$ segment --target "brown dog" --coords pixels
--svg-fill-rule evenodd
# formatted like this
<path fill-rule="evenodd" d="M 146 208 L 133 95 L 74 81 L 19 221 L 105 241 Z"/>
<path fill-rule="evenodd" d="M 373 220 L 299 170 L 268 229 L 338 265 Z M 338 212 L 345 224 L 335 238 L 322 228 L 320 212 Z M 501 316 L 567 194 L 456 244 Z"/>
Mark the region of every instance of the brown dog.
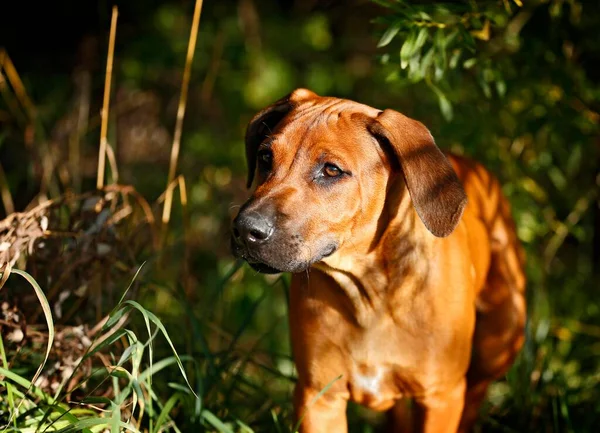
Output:
<path fill-rule="evenodd" d="M 302 419 L 301 432 L 347 432 L 346 407 L 349 399 L 375 410 L 392 410 L 395 431 L 443 432 L 468 431 L 473 425 L 489 384 L 507 372 L 523 343 L 525 318 L 523 255 L 515 230 L 509 206 L 497 180 L 479 164 L 457 156 L 445 157 L 424 125 L 393 110 L 382 111 L 352 101 L 320 96 L 306 89 L 299 89 L 254 116 L 247 129 L 246 150 L 249 169 L 248 187 L 257 173 L 257 188 L 233 222 L 232 251 L 261 273 L 292 272 L 290 319 L 292 344 L 298 375 L 295 397 L 296 416 Z M 411 409 L 402 399 L 412 398 Z"/>

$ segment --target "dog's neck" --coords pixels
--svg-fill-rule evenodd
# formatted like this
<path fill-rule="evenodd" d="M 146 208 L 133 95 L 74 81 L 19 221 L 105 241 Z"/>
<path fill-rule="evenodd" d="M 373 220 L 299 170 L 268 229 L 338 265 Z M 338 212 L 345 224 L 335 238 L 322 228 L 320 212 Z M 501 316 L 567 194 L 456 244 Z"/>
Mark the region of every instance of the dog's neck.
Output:
<path fill-rule="evenodd" d="M 413 206 L 407 188 L 400 176 L 390 183 L 385 202 L 377 220 L 372 222 L 374 227 L 362 227 L 359 233 L 354 233 L 351 241 L 346 243 L 346 247 L 314 266 L 335 280 L 351 304 L 352 312 L 359 325 L 366 326 L 385 309 L 393 315 L 395 306 L 399 302 L 409 302 L 422 287 L 426 278 L 428 263 L 420 259 L 431 246 L 432 237 L 420 220 Z M 373 238 L 364 238 L 365 233 L 376 233 Z"/>

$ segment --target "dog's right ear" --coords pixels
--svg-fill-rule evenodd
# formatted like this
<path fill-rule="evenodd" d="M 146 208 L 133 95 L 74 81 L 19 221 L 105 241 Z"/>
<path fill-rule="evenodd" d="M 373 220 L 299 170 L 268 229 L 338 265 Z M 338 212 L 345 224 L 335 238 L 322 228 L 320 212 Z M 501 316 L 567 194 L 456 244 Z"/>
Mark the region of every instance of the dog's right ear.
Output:
<path fill-rule="evenodd" d="M 247 184 L 247 188 L 251 187 L 256 169 L 256 165 L 257 151 L 260 144 L 264 141 L 267 136 L 271 135 L 276 128 L 278 123 L 291 111 L 302 102 L 309 99 L 317 98 L 318 95 L 307 89 L 299 88 L 262 110 L 252 118 L 247 127 L 245 138 L 246 156 L 248 171 Z"/>

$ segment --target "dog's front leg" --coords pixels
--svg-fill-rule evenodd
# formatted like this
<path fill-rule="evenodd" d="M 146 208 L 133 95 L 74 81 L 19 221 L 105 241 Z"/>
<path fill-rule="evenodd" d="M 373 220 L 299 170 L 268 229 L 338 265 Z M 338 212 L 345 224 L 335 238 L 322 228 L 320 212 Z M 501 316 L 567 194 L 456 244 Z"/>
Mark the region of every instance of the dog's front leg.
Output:
<path fill-rule="evenodd" d="M 348 397 L 342 393 L 336 393 L 331 390 L 320 395 L 321 390 L 307 386 L 299 382 L 296 386 L 294 394 L 294 403 L 296 420 L 302 420 L 298 431 L 301 433 L 347 433 L 347 429 L 346 410 Z"/>
<path fill-rule="evenodd" d="M 463 409 L 466 386 L 466 379 L 462 379 L 455 387 L 416 400 L 413 414 L 414 420 L 415 432 L 424 433 L 455 433 L 457 432 Z"/>

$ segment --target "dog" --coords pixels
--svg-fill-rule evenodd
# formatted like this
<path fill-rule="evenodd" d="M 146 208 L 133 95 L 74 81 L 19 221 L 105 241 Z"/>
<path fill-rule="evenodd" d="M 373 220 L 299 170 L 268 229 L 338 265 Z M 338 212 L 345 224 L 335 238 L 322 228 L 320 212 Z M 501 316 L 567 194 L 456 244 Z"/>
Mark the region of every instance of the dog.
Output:
<path fill-rule="evenodd" d="M 390 431 L 467 432 L 474 427 L 489 384 L 507 373 L 523 345 L 526 316 L 524 251 L 517 237 L 511 209 L 497 179 L 478 162 L 439 150 L 429 130 L 420 122 L 391 109 L 381 110 L 349 100 L 321 96 L 301 87 L 258 113 L 248 124 L 245 139 L 249 189 L 256 179 L 256 188 L 232 222 L 231 252 L 262 273 L 292 272 L 289 319 L 293 354 L 298 376 L 294 394 L 295 415 L 303 433 L 347 433 L 346 407 L 349 400 L 377 411 L 386 411 L 391 417 Z"/>

